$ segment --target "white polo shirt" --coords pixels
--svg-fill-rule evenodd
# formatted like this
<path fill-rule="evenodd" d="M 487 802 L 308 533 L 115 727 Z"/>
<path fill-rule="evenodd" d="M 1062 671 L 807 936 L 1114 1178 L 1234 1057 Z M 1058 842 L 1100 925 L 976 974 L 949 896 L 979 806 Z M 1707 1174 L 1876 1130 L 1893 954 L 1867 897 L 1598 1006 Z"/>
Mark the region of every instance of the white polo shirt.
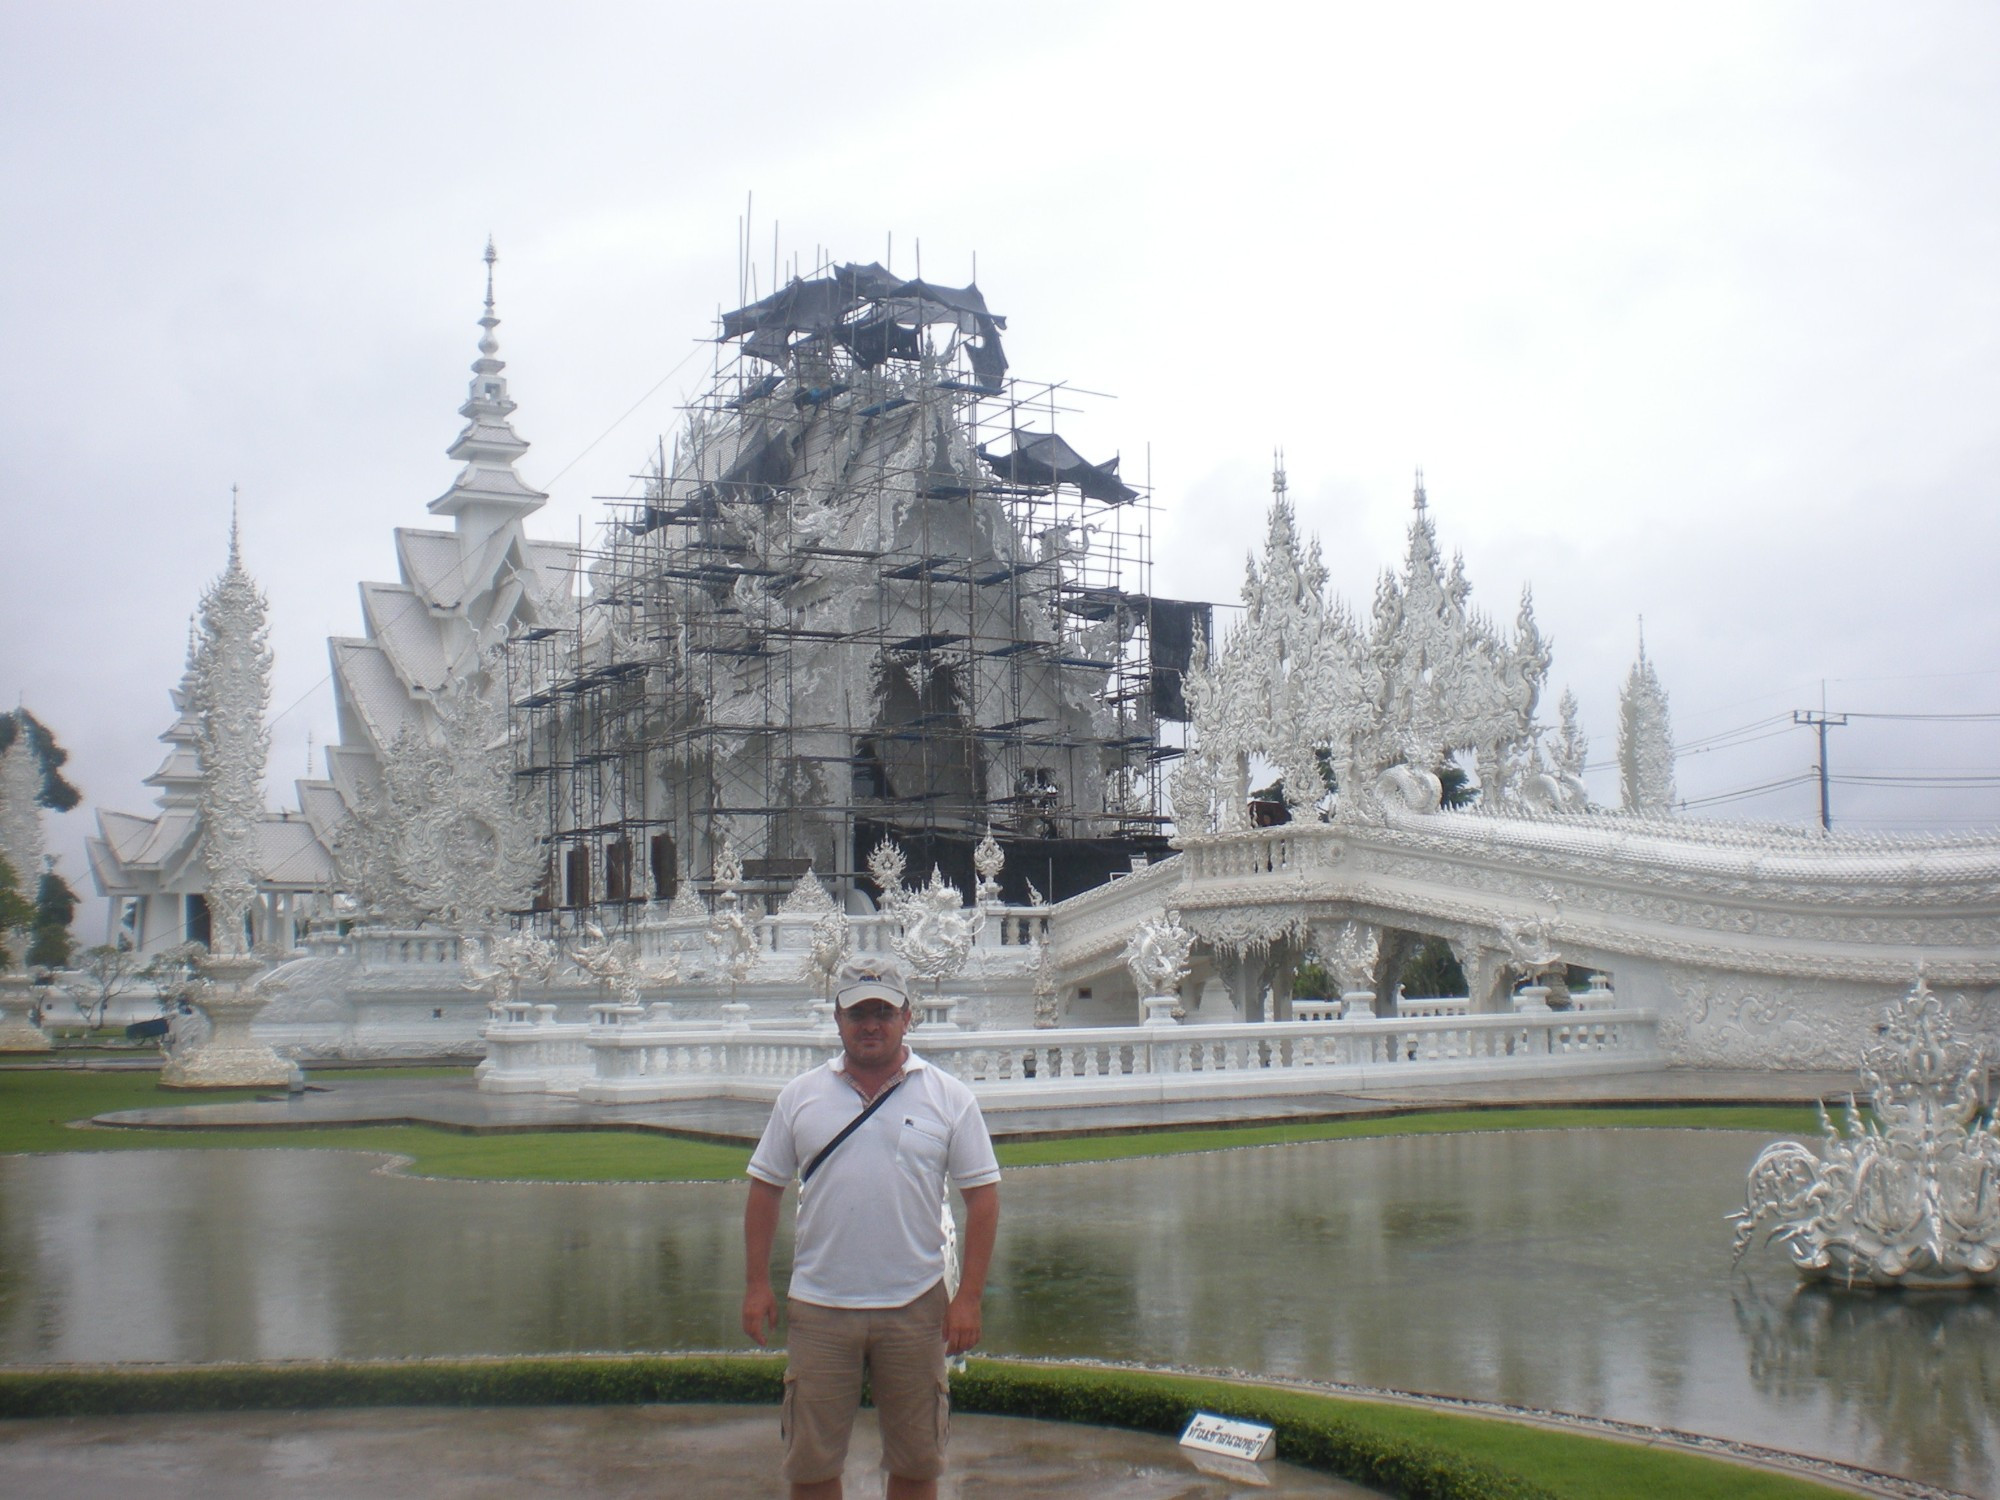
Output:
<path fill-rule="evenodd" d="M 828 1157 L 801 1191 L 797 1212 L 790 1296 L 812 1304 L 844 1308 L 898 1307 L 909 1303 L 942 1279 L 945 1271 L 941 1214 L 948 1179 L 962 1189 L 998 1183 L 999 1167 L 978 1104 L 969 1087 L 907 1052 L 903 1081 L 886 1103 Z M 747 1169 L 750 1176 L 779 1188 L 787 1187 L 823 1147 L 867 1106 L 846 1075 L 843 1055 L 796 1077 L 782 1091 Z"/>

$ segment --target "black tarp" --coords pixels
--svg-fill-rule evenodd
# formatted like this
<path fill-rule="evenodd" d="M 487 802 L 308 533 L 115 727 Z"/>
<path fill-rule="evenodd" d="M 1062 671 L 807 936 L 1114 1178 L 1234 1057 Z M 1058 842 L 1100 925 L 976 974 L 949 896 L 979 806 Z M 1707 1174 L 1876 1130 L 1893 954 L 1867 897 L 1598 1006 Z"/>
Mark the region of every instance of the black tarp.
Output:
<path fill-rule="evenodd" d="M 893 357 L 912 357 L 918 352 L 920 328 L 948 321 L 973 340 L 964 346 L 978 385 L 997 389 L 1007 365 L 1000 338 L 1006 319 L 989 311 L 976 284 L 960 288 L 941 286 L 918 279 L 900 280 L 876 263 L 841 265 L 828 276 L 807 280 L 796 278 L 776 293 L 722 316 L 722 340 L 744 338 L 744 352 L 777 364 L 787 361 L 793 337 L 830 335 L 852 350 L 857 360 L 871 367 Z"/>
<path fill-rule="evenodd" d="M 1154 714 L 1161 719 L 1186 723 L 1192 718 L 1185 697 L 1185 675 L 1192 665 L 1197 629 L 1203 640 L 1213 639 L 1213 607 L 1210 603 L 1152 598 L 1147 601 L 1148 634 L 1151 666 L 1151 686 Z"/>
<path fill-rule="evenodd" d="M 1139 498 L 1139 492 L 1124 484 L 1118 476 L 1119 460 L 1115 457 L 1101 464 L 1091 464 L 1058 435 L 1017 430 L 1011 433 L 1011 451 L 996 451 L 999 445 L 981 445 L 980 455 L 997 476 L 1012 484 L 1046 488 L 1065 483 L 1078 488 L 1085 496 L 1109 504 L 1127 504 Z"/>

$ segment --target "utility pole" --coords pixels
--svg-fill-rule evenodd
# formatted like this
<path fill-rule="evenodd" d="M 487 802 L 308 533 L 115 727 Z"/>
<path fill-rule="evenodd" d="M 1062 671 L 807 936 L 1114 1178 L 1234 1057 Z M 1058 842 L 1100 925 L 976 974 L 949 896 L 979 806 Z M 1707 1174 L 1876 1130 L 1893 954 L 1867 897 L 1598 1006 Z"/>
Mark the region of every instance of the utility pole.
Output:
<path fill-rule="evenodd" d="M 1827 741 L 1828 728 L 1846 726 L 1848 719 L 1847 713 L 1829 714 L 1823 706 L 1819 711 L 1793 710 L 1794 725 L 1803 725 L 1815 728 L 1818 736 L 1818 755 L 1816 768 L 1819 784 L 1820 806 L 1820 819 L 1823 831 L 1831 831 Z"/>

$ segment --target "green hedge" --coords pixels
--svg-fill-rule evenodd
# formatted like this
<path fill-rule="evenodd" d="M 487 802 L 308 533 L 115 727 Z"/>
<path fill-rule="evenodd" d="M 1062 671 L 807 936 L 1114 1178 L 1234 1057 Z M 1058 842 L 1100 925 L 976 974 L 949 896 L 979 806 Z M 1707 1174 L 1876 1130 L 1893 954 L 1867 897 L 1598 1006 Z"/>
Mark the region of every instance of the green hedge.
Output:
<path fill-rule="evenodd" d="M 978 1360 L 952 1380 L 953 1404 L 962 1411 L 1075 1422 L 1177 1435 L 1197 1410 L 1214 1409 L 1237 1419 L 1264 1422 L 1276 1427 L 1279 1458 L 1412 1500 L 1556 1500 L 1554 1492 L 1500 1468 L 1469 1460 L 1439 1446 L 1382 1436 L 1343 1419 L 1339 1403 L 1328 1399 L 1272 1399 L 1255 1387 L 1120 1370 L 1012 1365 Z"/>
<path fill-rule="evenodd" d="M 675 1403 L 777 1403 L 782 1391 L 783 1361 L 777 1356 L 610 1357 L 324 1364 L 243 1365 L 60 1371 L 0 1371 L 0 1418 L 419 1405 L 472 1406 Z M 1199 1407 L 1226 1395 L 1230 1415 L 1277 1422 L 1281 1457 L 1415 1500 L 1553 1500 L 1551 1492 L 1498 1469 L 1464 1460 L 1442 1448 L 1382 1439 L 1332 1417 L 1270 1416 L 1253 1388 L 1218 1387 L 1178 1377 L 1090 1369 L 1009 1365 L 980 1360 L 953 1378 L 954 1404 L 960 1411 L 1058 1420 L 1176 1434 Z"/>

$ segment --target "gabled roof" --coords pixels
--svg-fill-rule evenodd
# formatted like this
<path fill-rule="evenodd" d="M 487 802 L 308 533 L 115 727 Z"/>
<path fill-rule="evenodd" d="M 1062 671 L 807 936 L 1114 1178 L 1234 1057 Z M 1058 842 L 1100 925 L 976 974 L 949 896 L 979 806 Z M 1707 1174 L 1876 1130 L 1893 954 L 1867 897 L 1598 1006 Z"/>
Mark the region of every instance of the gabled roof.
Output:
<path fill-rule="evenodd" d="M 412 589 L 399 585 L 363 582 L 360 586 L 364 615 L 372 642 L 385 653 L 404 687 L 436 692 L 446 681 L 449 665 L 438 624 L 423 601 Z"/>
<path fill-rule="evenodd" d="M 258 866 L 261 884 L 270 887 L 296 889 L 323 888 L 333 884 L 334 871 L 331 855 L 308 820 L 301 816 L 288 817 L 282 814 L 267 814 L 258 829 Z"/>
<path fill-rule="evenodd" d="M 361 719 L 375 747 L 385 748 L 393 743 L 405 727 L 421 724 L 421 717 L 387 655 L 371 641 L 349 638 L 334 638 L 328 641 L 334 669 L 351 710 Z"/>
<path fill-rule="evenodd" d="M 133 858 L 151 836 L 155 819 L 98 808 L 97 817 L 100 838 L 106 846 L 106 854 L 121 862 Z"/>
<path fill-rule="evenodd" d="M 539 572 L 545 593 L 557 598 L 565 596 L 571 588 L 576 561 L 574 544 L 545 540 L 523 539 L 528 562 Z"/>
<path fill-rule="evenodd" d="M 459 540 L 454 532 L 411 528 L 397 528 L 394 537 L 400 570 L 404 581 L 434 608 L 449 610 L 459 607 L 465 591 L 465 577 L 460 565 Z"/>

